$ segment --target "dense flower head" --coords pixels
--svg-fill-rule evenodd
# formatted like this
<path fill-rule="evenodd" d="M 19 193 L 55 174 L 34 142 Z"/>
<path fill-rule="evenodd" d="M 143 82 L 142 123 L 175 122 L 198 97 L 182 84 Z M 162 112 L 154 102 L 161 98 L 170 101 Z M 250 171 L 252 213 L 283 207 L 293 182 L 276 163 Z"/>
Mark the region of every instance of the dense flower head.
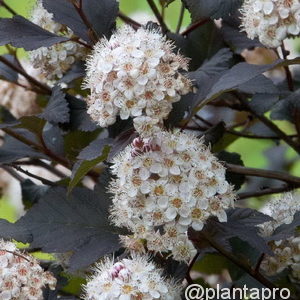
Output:
<path fill-rule="evenodd" d="M 93 53 L 88 60 L 87 67 L 87 75 L 85 81 L 85 87 L 90 89 L 90 95 L 87 101 L 88 105 L 88 112 L 93 120 L 98 123 L 101 127 L 106 127 L 114 123 L 118 115 L 123 119 L 145 115 L 160 121 L 166 118 L 172 109 L 172 103 L 179 101 L 181 95 L 188 93 L 191 87 L 190 80 L 179 72 L 181 70 L 187 71 L 188 65 L 188 60 L 179 54 L 175 54 L 173 51 L 174 46 L 158 31 L 151 30 L 140 28 L 136 31 L 129 26 L 125 25 L 114 33 L 109 40 L 105 39 L 97 43 Z"/>
<path fill-rule="evenodd" d="M 253 39 L 257 36 L 261 43 L 270 48 L 279 47 L 284 39 L 289 36 L 297 36 L 300 32 L 300 4 L 299 0 L 245 0 L 244 4 L 241 10 L 242 14 L 242 25 L 249 38 Z"/>
<path fill-rule="evenodd" d="M 300 281 L 300 234 L 296 234 L 284 240 L 273 241 L 269 243 L 271 248 L 274 253 L 274 256 L 267 255 L 263 261 L 261 266 L 263 271 L 270 276 L 278 274 L 287 268 L 291 268 L 291 274 L 293 278 Z M 281 197 L 270 201 L 267 206 L 268 213 L 274 220 L 263 224 L 261 230 L 263 236 L 271 236 L 278 227 L 284 224 L 289 224 L 293 221 L 294 215 L 296 212 L 300 211 L 300 203 L 298 194 L 287 193 Z"/>
<path fill-rule="evenodd" d="M 286 268 L 290 268 L 292 277 L 300 282 L 300 236 L 298 237 L 292 237 L 285 240 L 282 240 L 270 243 L 270 247 L 274 254 L 274 256 L 266 256 L 261 265 L 262 270 L 268 275 L 271 276 L 275 275 L 281 272 Z"/>
<path fill-rule="evenodd" d="M 227 221 L 226 209 L 233 206 L 234 195 L 232 187 L 225 179 L 225 168 L 202 142 L 193 135 L 177 132 L 160 131 L 151 138 L 146 139 L 138 138 L 114 159 L 112 172 L 118 177 L 111 182 L 111 191 L 114 195 L 111 213 L 114 225 L 127 227 L 134 235 L 132 244 L 140 239 L 146 241 L 147 250 L 158 252 L 165 252 L 173 255 L 174 260 L 187 261 L 197 252 L 187 237 L 187 230 L 190 226 L 197 230 L 201 230 L 207 219 L 211 216 L 215 216 L 222 222 Z M 127 239 L 126 244 L 131 244 Z"/>
<path fill-rule="evenodd" d="M 49 285 L 49 288 L 54 290 L 56 285 L 56 280 L 50 272 L 45 272 L 33 257 L 24 253 L 20 252 L 12 242 L 6 242 L 0 239 L 0 300 L 43 300 L 43 288 Z"/>
<path fill-rule="evenodd" d="M 162 270 L 158 269 L 154 263 L 150 261 L 148 257 L 135 255 L 128 259 L 123 259 L 117 262 L 107 258 L 101 263 L 99 263 L 95 269 L 94 275 L 89 279 L 85 287 L 85 300 L 150 300 L 154 299 L 161 300 L 179 300 L 181 287 L 172 281 L 163 277 Z"/>
<path fill-rule="evenodd" d="M 59 43 L 49 47 L 42 47 L 32 51 L 30 51 L 30 60 L 33 66 L 38 69 L 51 81 L 62 77 L 71 67 L 76 61 L 79 61 L 85 58 L 87 53 L 85 47 L 73 41 L 68 41 L 63 43 Z M 41 1 L 38 1 L 32 12 L 31 21 L 46 30 L 56 34 L 65 36 L 69 38 L 73 38 L 73 33 L 71 29 L 54 21 L 53 18 L 53 14 L 48 12 L 43 6 Z"/>

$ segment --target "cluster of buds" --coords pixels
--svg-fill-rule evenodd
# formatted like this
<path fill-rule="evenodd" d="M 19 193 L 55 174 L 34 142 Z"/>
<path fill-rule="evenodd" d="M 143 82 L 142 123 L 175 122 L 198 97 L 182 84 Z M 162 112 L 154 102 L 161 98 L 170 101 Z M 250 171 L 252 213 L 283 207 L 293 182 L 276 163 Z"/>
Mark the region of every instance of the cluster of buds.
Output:
<path fill-rule="evenodd" d="M 188 65 L 188 60 L 179 54 L 173 53 L 174 45 L 170 42 L 158 31 L 140 28 L 136 31 L 129 26 L 124 26 L 113 34 L 109 40 L 104 39 L 97 44 L 87 63 L 87 75 L 85 81 L 85 87 L 90 89 L 90 95 L 87 101 L 88 107 L 88 112 L 93 120 L 98 123 L 102 128 L 114 124 L 118 115 L 122 119 L 134 118 L 143 116 L 147 116 L 154 120 L 154 124 L 159 123 L 168 116 L 172 108 L 172 103 L 179 101 L 181 96 L 189 92 L 191 87 L 191 83 L 189 79 L 179 72 L 182 70 L 187 71 Z M 137 125 L 138 132 L 141 125 Z"/>
<path fill-rule="evenodd" d="M 88 281 L 85 287 L 85 291 L 84 300 L 123 300 L 142 299 L 173 300 L 180 300 L 180 286 L 162 276 L 162 271 L 155 266 L 149 259 L 148 257 L 134 256 L 130 259 L 124 259 L 115 263 L 112 259 L 107 258 L 95 268 L 94 274 Z"/>
<path fill-rule="evenodd" d="M 300 32 L 300 4 L 299 0 L 245 0 L 244 4 L 241 10 L 242 14 L 242 25 L 249 38 L 253 39 L 257 36 L 261 43 L 266 46 L 272 48 L 279 47 L 284 39 L 289 36 L 297 36 Z"/>
<path fill-rule="evenodd" d="M 43 300 L 43 288 L 48 287 L 54 290 L 56 285 L 56 280 L 50 272 L 45 272 L 34 258 L 27 254 L 20 252 L 13 243 L 0 240 L 0 299 L 3 300 L 17 299 L 36 300 Z"/>
<path fill-rule="evenodd" d="M 266 274 L 272 276 L 278 274 L 287 268 L 290 268 L 292 277 L 296 280 L 300 281 L 300 238 L 299 233 L 284 240 L 274 241 L 270 242 L 270 246 L 275 255 L 273 256 L 267 255 L 263 261 L 261 267 Z M 274 220 L 263 224 L 261 230 L 262 235 L 267 236 L 271 236 L 278 227 L 284 224 L 289 224 L 293 221 L 294 215 L 296 212 L 300 211 L 300 205 L 299 198 L 296 194 L 286 193 L 281 198 L 275 199 L 269 202 L 267 207 L 267 211 Z"/>
<path fill-rule="evenodd" d="M 152 141 L 148 139 L 144 139 L 140 137 L 136 137 L 132 142 L 131 156 L 134 157 L 141 155 L 144 153 L 148 152 L 155 151 L 159 150 L 158 146 L 153 143 L 152 142 Z"/>
<path fill-rule="evenodd" d="M 85 58 L 87 54 L 85 47 L 73 41 L 69 41 L 56 44 L 50 47 L 42 47 L 30 52 L 30 60 L 33 66 L 41 71 L 46 77 L 50 81 L 60 78 L 67 72 L 76 61 L 79 61 Z M 73 37 L 73 33 L 71 29 L 54 21 L 53 18 L 53 14 L 49 13 L 43 6 L 41 0 L 39 0 L 32 12 L 31 21 L 37 25 L 50 32 L 58 35 L 62 35 L 71 39 Z"/>
<path fill-rule="evenodd" d="M 151 251 L 170 253 L 174 259 L 181 261 L 187 261 L 195 254 L 196 250 L 185 234 L 190 226 L 196 230 L 201 230 L 209 216 L 215 216 L 222 222 L 227 222 L 227 216 L 225 210 L 233 206 L 235 196 L 232 188 L 225 179 L 225 168 L 202 142 L 202 141 L 188 134 L 177 132 L 173 133 L 162 131 L 149 139 L 137 139 L 114 159 L 114 164 L 111 171 L 117 178 L 112 181 L 110 190 L 114 195 L 111 216 L 113 223 L 118 226 L 126 227 L 134 233 L 134 241 L 145 240 L 147 249 Z M 131 243 L 127 240 L 127 244 Z"/>

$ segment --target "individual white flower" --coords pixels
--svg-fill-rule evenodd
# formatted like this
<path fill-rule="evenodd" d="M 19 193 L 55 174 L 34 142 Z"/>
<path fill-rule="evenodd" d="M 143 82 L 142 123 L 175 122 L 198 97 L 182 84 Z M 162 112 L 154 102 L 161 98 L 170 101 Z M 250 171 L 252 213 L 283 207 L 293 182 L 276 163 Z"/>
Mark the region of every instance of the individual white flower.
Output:
<path fill-rule="evenodd" d="M 196 250 L 188 239 L 186 234 L 189 226 L 198 231 L 202 229 L 207 219 L 211 216 L 215 216 L 222 222 L 228 221 L 225 210 L 233 206 L 235 196 L 232 188 L 225 179 L 225 168 L 202 142 L 192 135 L 178 132 L 157 131 L 151 138 L 138 138 L 113 160 L 112 173 L 118 177 L 111 182 L 110 191 L 114 194 L 111 215 L 113 223 L 120 227 L 126 227 L 133 233 L 136 240 L 145 240 L 147 249 L 156 252 L 165 252 L 173 256 L 176 260 L 189 261 L 194 255 Z"/>
<path fill-rule="evenodd" d="M 154 135 L 158 132 L 161 131 L 161 127 L 160 120 L 158 119 L 147 116 L 142 116 L 134 118 L 134 127 L 141 137 L 146 138 L 150 137 Z"/>
<path fill-rule="evenodd" d="M 299 266 L 300 262 L 300 236 L 296 233 L 295 235 L 290 237 L 285 240 L 273 241 L 269 243 L 271 248 L 274 253 L 274 256 L 267 255 L 263 261 L 261 267 L 266 274 L 272 276 L 281 272 L 288 267 L 292 270 L 291 275 L 295 279 L 300 281 L 300 270 Z M 284 224 L 289 224 L 293 221 L 295 213 L 300 211 L 299 195 L 290 193 L 286 193 L 281 197 L 270 201 L 266 206 L 265 210 L 274 220 L 265 223 L 261 225 L 261 234 L 266 237 L 271 236 L 278 227 Z"/>
<path fill-rule="evenodd" d="M 177 300 L 181 299 L 180 294 L 182 286 L 166 278 L 162 274 L 162 270 L 157 268 L 155 264 L 150 261 L 149 257 L 135 255 L 128 259 L 123 259 L 120 261 L 115 263 L 112 259 L 108 258 L 104 259 L 102 263 L 97 264 L 92 277 L 88 279 L 88 281 L 84 288 L 85 293 L 84 294 L 83 299 L 88 300 L 126 300 L 143 299 L 148 300 L 154 299 L 161 300 Z"/>
<path fill-rule="evenodd" d="M 87 54 L 86 48 L 78 43 L 72 41 L 68 41 L 63 43 L 59 43 L 49 47 L 42 47 L 32 51 L 30 51 L 30 60 L 33 66 L 38 69 L 46 76 L 48 80 L 52 81 L 63 76 L 71 67 L 76 61 L 79 61 L 85 58 Z M 32 12 L 31 21 L 35 24 L 50 32 L 58 35 L 62 35 L 69 38 L 73 38 L 73 33 L 71 29 L 54 21 L 52 12 L 51 14 L 44 8 L 41 0 L 39 0 Z"/>
<path fill-rule="evenodd" d="M 261 43 L 268 47 L 273 48 L 279 47 L 284 39 L 290 36 L 297 36 L 300 32 L 300 4 L 299 0 L 245 0 L 241 10 L 242 16 L 242 25 L 243 29 L 251 40 L 258 36 Z"/>
<path fill-rule="evenodd" d="M 45 272 L 38 263 L 35 258 L 27 254 L 20 252 L 13 243 L 0 240 L 0 299 L 7 300 L 21 300 L 25 299 L 32 300 L 43 300 L 43 288 L 47 286 L 54 291 L 56 284 L 56 280 L 50 272 Z"/>
<path fill-rule="evenodd" d="M 87 74 L 85 80 L 85 88 L 90 89 L 90 96 L 87 103 L 89 107 L 88 112 L 93 120 L 103 127 L 106 127 L 115 122 L 117 115 L 122 119 L 134 118 L 146 115 L 159 121 L 159 122 L 166 118 L 172 109 L 172 103 L 179 101 L 181 96 L 189 92 L 191 87 L 190 80 L 180 73 L 181 70 L 187 71 L 188 65 L 188 60 L 180 55 L 173 53 L 174 45 L 165 38 L 161 33 L 157 31 L 140 28 L 136 31 L 129 26 L 125 25 L 114 33 L 109 40 L 103 39 L 97 43 L 92 54 L 89 58 L 87 64 Z M 141 126 L 136 124 L 136 130 L 142 130 Z"/>
<path fill-rule="evenodd" d="M 144 243 L 142 239 L 137 239 L 131 236 L 120 236 L 120 240 L 122 244 L 123 244 L 125 248 L 136 253 L 145 254 L 146 252 Z"/>

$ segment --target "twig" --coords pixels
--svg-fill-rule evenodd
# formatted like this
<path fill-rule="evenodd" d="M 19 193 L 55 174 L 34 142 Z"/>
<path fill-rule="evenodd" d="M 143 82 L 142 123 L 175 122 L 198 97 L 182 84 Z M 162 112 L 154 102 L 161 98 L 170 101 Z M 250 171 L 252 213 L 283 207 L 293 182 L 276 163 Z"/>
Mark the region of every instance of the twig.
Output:
<path fill-rule="evenodd" d="M 246 138 L 251 139 L 280 139 L 280 137 L 273 135 L 275 136 L 264 136 L 248 134 L 241 132 L 233 130 L 227 129 L 226 132 L 230 133 L 230 134 Z M 297 135 L 289 135 L 288 137 L 292 138 L 297 137 Z"/>
<path fill-rule="evenodd" d="M 297 152 L 300 153 L 300 145 L 297 144 L 276 125 L 267 118 L 265 116 L 257 115 L 256 116 L 257 118 L 274 132 L 283 140 L 289 145 Z"/>
<path fill-rule="evenodd" d="M 3 165 L 0 166 L 0 167 L 8 173 L 17 180 L 22 183 L 22 181 L 23 183 L 25 179 L 17 172 L 11 168 Z"/>
<path fill-rule="evenodd" d="M 176 30 L 177 35 L 180 31 L 183 21 L 185 10 L 185 6 L 183 2 L 182 2 L 180 10 L 180 13 L 178 23 L 176 29 Z"/>
<path fill-rule="evenodd" d="M 53 186 L 57 185 L 53 182 L 41 177 L 30 172 L 21 168 L 22 167 L 12 164 L 6 164 L 7 166 L 12 167 L 18 171 L 28 176 L 38 180 L 42 182 L 43 184 L 51 186 Z"/>
<path fill-rule="evenodd" d="M 69 166 L 69 162 L 63 158 L 59 157 L 53 153 L 48 149 L 46 149 L 42 146 L 34 142 L 19 134 L 13 130 L 9 128 L 3 128 L 2 130 L 9 135 L 20 141 L 25 144 L 40 152 L 45 154 L 50 157 L 55 161 L 58 163 L 59 163 L 68 168 Z"/>
<path fill-rule="evenodd" d="M 4 45 L 4 46 L 10 55 L 14 56 L 15 59 L 17 59 L 16 53 L 16 49 L 12 48 L 9 44 L 8 44 Z"/>
<path fill-rule="evenodd" d="M 20 141 L 25 144 L 42 153 L 43 153 L 49 157 L 54 161 L 66 167 L 66 168 L 70 169 L 69 161 L 68 160 L 58 156 L 54 153 L 44 146 L 38 144 L 30 140 L 14 131 L 9 128 L 2 128 L 3 131 L 9 135 Z M 96 179 L 99 175 L 98 173 L 93 171 L 90 171 L 86 174 L 94 179 Z"/>
<path fill-rule="evenodd" d="M 20 161 L 14 162 L 11 164 L 18 165 L 23 165 L 38 166 L 43 168 L 47 170 L 57 176 L 61 178 L 67 177 L 66 176 L 66 174 L 57 169 L 53 166 L 42 161 L 38 159 L 31 159 L 33 160 L 25 161 Z"/>
<path fill-rule="evenodd" d="M 14 16 L 17 15 L 16 11 L 14 10 L 8 5 L 3 1 L 5 0 L 0 0 L 0 6 L 2 6 Z"/>
<path fill-rule="evenodd" d="M 97 32 L 94 29 L 92 25 L 89 21 L 84 12 L 82 8 L 82 4 L 80 1 L 79 3 L 76 1 L 72 0 L 72 3 L 75 9 L 86 26 L 89 30 L 90 34 L 90 37 L 95 45 L 99 39 Z"/>
<path fill-rule="evenodd" d="M 240 259 L 239 258 L 238 256 L 234 255 L 226 250 L 222 248 L 222 246 L 218 244 L 215 240 L 211 239 L 206 233 L 205 237 L 209 244 L 221 254 L 237 266 L 243 270 L 247 273 L 252 277 L 270 289 L 274 289 L 278 290 L 277 286 L 275 285 L 255 269 L 254 269 L 247 263 Z M 289 299 L 291 300 L 294 298 L 290 297 Z"/>
<path fill-rule="evenodd" d="M 247 127 L 249 124 L 251 120 L 252 122 L 253 118 L 251 115 L 248 115 L 246 119 L 242 121 L 235 123 L 229 126 L 227 126 L 228 131 L 229 130 L 233 130 L 234 129 L 242 126 Z"/>
<path fill-rule="evenodd" d="M 20 87 L 26 90 L 27 91 L 31 91 L 36 93 L 40 93 L 40 90 L 38 90 L 33 87 L 29 87 L 20 83 L 17 81 L 10 81 L 4 78 L 0 80 L 5 81 L 11 83 Z"/>
<path fill-rule="evenodd" d="M 72 41 L 77 43 L 85 47 L 86 48 L 90 49 L 91 51 L 93 48 L 92 46 L 88 44 L 83 41 L 81 41 L 79 37 L 75 37 L 77 38 L 73 38 L 67 41 Z M 63 43 L 66 41 L 61 42 Z"/>
<path fill-rule="evenodd" d="M 260 169 L 254 168 L 250 168 L 238 165 L 231 164 L 227 163 L 225 163 L 225 167 L 226 167 L 228 171 L 239 174 L 250 176 L 260 177 L 274 179 L 289 183 L 296 186 L 300 187 L 300 177 L 297 177 L 284 172 L 269 170 Z"/>
<path fill-rule="evenodd" d="M 169 31 L 160 13 L 153 0 L 147 0 L 148 3 L 153 12 L 161 27 L 163 32 L 165 33 Z"/>
<path fill-rule="evenodd" d="M 295 127 L 297 132 L 298 142 L 300 142 L 300 110 L 297 106 L 294 110 L 294 121 Z"/>
<path fill-rule="evenodd" d="M 242 97 L 238 97 L 240 102 L 244 105 L 245 108 L 249 111 L 257 118 L 268 127 L 275 133 L 283 140 L 289 145 L 297 152 L 300 153 L 300 145 L 296 143 L 288 136 L 276 125 L 271 121 L 263 115 L 261 115 L 255 112 L 249 105 L 247 101 L 247 100 L 242 99 Z"/>
<path fill-rule="evenodd" d="M 186 130 L 201 131 L 206 131 L 207 129 L 202 128 L 199 126 L 195 127 L 191 126 L 184 126 L 186 127 L 177 126 L 177 129 L 178 127 L 181 131 Z"/>
<path fill-rule="evenodd" d="M 125 13 L 119 12 L 118 15 L 121 20 L 127 24 L 131 25 L 134 29 L 137 29 L 141 27 L 142 25 L 129 17 L 124 14 Z"/>
<path fill-rule="evenodd" d="M 20 254 L 13 251 L 8 250 L 4 249 L 0 249 L 0 251 L 6 252 L 10 253 L 14 255 L 22 258 L 29 262 L 30 262 L 30 260 L 24 256 Z"/>
<path fill-rule="evenodd" d="M 184 36 L 185 36 L 189 34 L 196 29 L 201 26 L 209 22 L 211 20 L 209 19 L 204 19 L 202 20 L 201 20 L 191 25 L 185 30 L 180 34 Z"/>
<path fill-rule="evenodd" d="M 240 193 L 236 196 L 238 196 L 238 200 L 241 200 L 253 197 L 258 197 L 263 196 L 280 193 L 287 192 L 292 190 L 296 188 L 295 186 L 286 184 L 280 187 L 268 188 L 263 189 L 258 191 L 246 192 Z"/>
<path fill-rule="evenodd" d="M 199 120 L 201 121 L 208 126 L 212 127 L 213 126 L 215 125 L 213 124 L 207 120 L 196 114 L 194 117 Z"/>
<path fill-rule="evenodd" d="M 12 63 L 2 56 L 0 56 L 0 61 L 9 67 L 13 70 L 20 74 L 24 77 L 31 83 L 37 87 L 46 94 L 51 95 L 51 89 L 47 86 L 41 83 L 37 80 L 31 76 L 29 74 L 19 67 Z"/>
<path fill-rule="evenodd" d="M 194 119 L 190 120 L 195 123 L 194 124 L 198 127 L 196 128 L 200 131 L 206 131 L 210 129 L 210 127 L 208 127 L 208 128 L 201 125 Z M 188 127 L 185 127 L 185 129 L 188 129 Z"/>
<path fill-rule="evenodd" d="M 289 68 L 289 66 L 284 66 L 285 74 L 286 72 L 286 77 L 288 85 L 290 91 L 294 91 L 294 85 L 292 76 L 291 72 Z M 290 54 L 290 52 L 286 50 L 284 43 L 285 42 L 282 42 L 281 49 L 283 58 L 286 60 L 288 55 Z"/>
<path fill-rule="evenodd" d="M 161 14 L 163 21 L 165 18 L 165 5 L 163 5 L 163 0 L 160 0 L 161 10 Z"/>
<path fill-rule="evenodd" d="M 190 273 L 193 267 L 193 266 L 197 260 L 200 254 L 200 252 L 197 252 L 197 253 L 193 258 L 189 264 L 188 268 L 186 272 L 186 276 L 185 277 L 189 284 L 192 284 L 193 282 L 192 277 L 191 279 Z"/>
<path fill-rule="evenodd" d="M 15 138 L 25 144 L 29 146 L 34 149 L 39 151 L 42 152 L 42 150 L 43 150 L 41 146 L 34 142 L 21 135 L 9 128 L 2 128 L 3 131 L 9 135 Z"/>
<path fill-rule="evenodd" d="M 25 250 L 24 248 L 25 252 L 30 253 L 38 252 L 42 251 L 42 248 L 25 248 Z"/>
<path fill-rule="evenodd" d="M 264 252 L 260 257 L 255 267 L 255 272 L 258 273 L 259 273 L 260 267 L 265 257 L 265 256 Z"/>

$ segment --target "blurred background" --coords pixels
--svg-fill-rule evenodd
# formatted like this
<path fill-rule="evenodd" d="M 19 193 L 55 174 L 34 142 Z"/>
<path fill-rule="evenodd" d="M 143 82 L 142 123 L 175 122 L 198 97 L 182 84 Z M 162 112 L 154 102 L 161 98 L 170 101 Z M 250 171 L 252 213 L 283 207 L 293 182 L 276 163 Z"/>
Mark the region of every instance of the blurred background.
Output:
<path fill-rule="evenodd" d="M 263 139 L 259 140 L 258 139 L 238 138 L 232 136 L 226 148 L 227 151 L 239 153 L 246 166 L 257 168 L 265 168 L 289 171 L 292 174 L 300 176 L 300 161 L 298 155 L 284 144 L 279 145 L 276 141 Z M 135 20 L 141 23 L 147 23 L 147 21 L 156 21 L 146 1 L 142 0 L 135 1 L 131 0 L 120 0 L 121 11 Z M 17 182 L 10 187 L 9 197 L 2 197 L 0 201 L 0 218 L 4 218 L 13 221 L 18 217 L 14 204 L 13 197 L 20 197 L 20 190 Z M 163 12 L 166 23 L 175 32 L 182 5 L 180 0 L 175 0 L 165 9 L 161 8 Z M 204 115 L 206 119 L 213 120 L 217 122 L 221 120 L 232 120 L 232 112 L 227 111 L 222 108 L 212 110 L 208 108 L 200 112 L 200 115 Z M 19 14 L 29 17 L 31 9 L 35 2 L 34 0 L 4 0 Z M 247 51 L 245 55 L 248 61 L 252 63 L 268 63 L 273 59 L 267 51 L 258 50 L 254 51 Z M 287 47 L 292 53 L 290 57 L 294 57 L 298 55 L 299 43 L 295 40 L 287 42 Z M 265 197 L 257 199 L 248 199 L 246 204 L 254 208 L 260 208 L 266 199 Z M 276 124 L 290 134 L 295 133 L 294 129 L 288 122 L 280 121 L 276 121 Z M 185 11 L 181 31 L 190 24 L 189 12 Z M 0 17 L 10 17 L 11 15 L 3 6 L 0 10 Z M 252 185 L 255 189 L 256 183 L 256 179 L 254 179 L 248 183 L 248 187 Z M 6 53 L 6 48 L 0 46 L 0 54 Z M 24 57 L 26 53 L 19 49 L 19 55 Z M 161 7 L 159 1 L 157 0 L 157 6 Z M 239 118 L 235 115 L 235 121 Z M 3 176 L 8 176 L 5 172 Z"/>

